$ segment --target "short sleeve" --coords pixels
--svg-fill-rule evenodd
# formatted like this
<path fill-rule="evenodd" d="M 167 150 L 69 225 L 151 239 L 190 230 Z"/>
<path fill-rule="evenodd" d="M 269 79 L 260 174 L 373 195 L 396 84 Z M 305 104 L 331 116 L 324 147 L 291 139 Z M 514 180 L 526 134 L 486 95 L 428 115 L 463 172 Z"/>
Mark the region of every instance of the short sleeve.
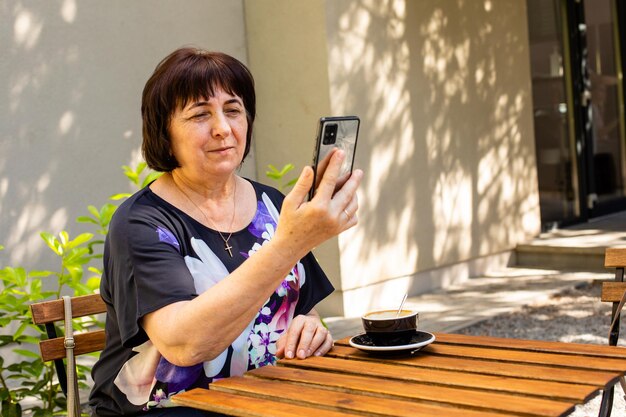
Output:
<path fill-rule="evenodd" d="M 301 261 L 305 271 L 306 279 L 300 290 L 300 294 L 294 315 L 307 314 L 315 307 L 315 305 L 332 293 L 335 290 L 333 286 L 312 253 L 308 253 Z"/>
<path fill-rule="evenodd" d="M 163 216 L 154 207 L 135 203 L 132 211 L 123 206 L 117 211 L 111 223 L 105 249 L 105 269 L 108 298 L 115 311 L 122 342 L 126 347 L 132 347 L 146 340 L 147 336 L 140 325 L 141 318 L 147 314 L 174 302 L 192 299 L 196 294 L 192 278 L 181 253 L 181 237 L 184 233 L 174 222 Z"/>

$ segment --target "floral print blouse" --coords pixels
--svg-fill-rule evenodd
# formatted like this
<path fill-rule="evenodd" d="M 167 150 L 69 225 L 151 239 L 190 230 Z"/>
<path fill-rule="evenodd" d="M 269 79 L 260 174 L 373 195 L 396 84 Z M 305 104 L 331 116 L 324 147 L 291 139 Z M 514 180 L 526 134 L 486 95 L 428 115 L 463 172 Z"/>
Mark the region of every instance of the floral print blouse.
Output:
<path fill-rule="evenodd" d="M 317 303 L 332 292 L 333 287 L 311 253 L 297 263 L 261 308 L 256 316 L 230 346 L 213 360 L 187 367 L 175 366 L 162 357 L 139 324 L 143 316 L 173 302 L 192 299 L 224 278 L 272 238 L 276 229 L 279 211 L 284 196 L 273 188 L 251 181 L 257 196 L 257 211 L 251 223 L 243 230 L 233 233 L 228 242 L 232 245 L 233 258 L 224 249 L 224 242 L 216 231 L 206 227 L 156 195 L 147 187 L 132 196 L 118 208 L 111 223 L 104 250 L 104 272 L 101 284 L 101 294 L 107 305 L 106 331 L 107 337 L 106 346 L 92 371 L 94 386 L 89 400 L 96 416 L 139 415 L 152 408 L 174 406 L 170 400 L 171 395 L 196 387 L 206 387 L 211 380 L 242 374 L 247 370 L 275 363 L 276 342 L 296 315 L 308 313 Z"/>

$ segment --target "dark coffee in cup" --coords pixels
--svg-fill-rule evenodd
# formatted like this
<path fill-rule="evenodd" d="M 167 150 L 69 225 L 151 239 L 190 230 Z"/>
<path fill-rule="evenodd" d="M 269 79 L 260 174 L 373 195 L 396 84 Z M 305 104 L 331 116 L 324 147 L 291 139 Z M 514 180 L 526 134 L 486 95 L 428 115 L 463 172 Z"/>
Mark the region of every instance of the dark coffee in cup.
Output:
<path fill-rule="evenodd" d="M 362 316 L 362 321 L 365 332 L 371 338 L 374 343 L 384 346 L 389 346 L 400 345 L 409 343 L 417 329 L 418 319 L 418 313 L 410 310 L 401 310 L 399 315 L 397 310 L 382 310 L 370 312 Z"/>

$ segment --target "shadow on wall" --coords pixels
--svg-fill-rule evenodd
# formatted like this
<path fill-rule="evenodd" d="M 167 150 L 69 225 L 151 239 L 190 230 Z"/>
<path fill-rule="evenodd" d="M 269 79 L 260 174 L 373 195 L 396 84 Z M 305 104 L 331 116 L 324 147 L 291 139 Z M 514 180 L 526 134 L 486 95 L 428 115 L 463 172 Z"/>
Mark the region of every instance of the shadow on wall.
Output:
<path fill-rule="evenodd" d="M 359 227 L 342 236 L 342 268 L 346 290 L 510 249 L 539 230 L 539 221 L 533 139 L 525 12 L 524 1 L 370 1 L 337 2 L 328 16 L 329 26 L 338 28 L 331 36 L 330 59 L 334 114 L 355 113 L 362 117 L 361 135 L 356 164 L 367 173 L 362 189 Z M 443 285 L 459 278 L 443 277 Z"/>
<path fill-rule="evenodd" d="M 130 102 L 138 109 L 138 92 L 128 76 L 124 51 L 115 45 L 123 44 L 114 26 L 104 32 L 107 19 L 96 25 L 90 16 L 84 17 L 75 1 L 45 2 L 35 5 L 19 1 L 3 2 L 0 8 L 0 37 L 5 40 L 0 47 L 0 221 L 0 239 L 11 258 L 2 264 L 33 264 L 38 258 L 43 244 L 38 232 L 45 230 L 56 232 L 66 227 L 78 234 L 74 219 L 79 214 L 86 214 L 86 206 L 91 203 L 100 204 L 106 201 L 107 182 L 119 191 L 125 191 L 128 187 L 120 168 L 124 164 L 128 164 L 132 151 L 137 145 L 137 110 L 127 115 Z"/>
<path fill-rule="evenodd" d="M 243 5 L 239 2 L 222 2 L 218 0 L 190 0 L 182 8 L 178 3 L 165 0 L 84 4 L 75 0 L 48 2 L 0 1 L 0 90 L 0 243 L 6 246 L 1 264 L 24 264 L 37 269 L 43 243 L 38 231 L 45 230 L 55 233 L 66 228 L 73 236 L 82 230 L 74 221 L 77 216 L 87 214 L 87 204 L 102 205 L 111 194 L 131 190 L 121 170 L 122 164 L 134 165 L 140 159 L 141 127 L 140 104 L 143 85 L 160 59 L 177 47 L 191 44 L 224 51 L 245 59 L 245 35 L 243 27 Z M 216 36 L 228 31 L 229 37 Z"/>

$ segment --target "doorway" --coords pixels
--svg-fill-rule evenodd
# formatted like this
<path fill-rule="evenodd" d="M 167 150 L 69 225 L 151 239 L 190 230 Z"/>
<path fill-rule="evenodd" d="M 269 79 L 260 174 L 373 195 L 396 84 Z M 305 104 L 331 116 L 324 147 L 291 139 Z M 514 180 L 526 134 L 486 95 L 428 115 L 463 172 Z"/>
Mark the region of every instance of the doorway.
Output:
<path fill-rule="evenodd" d="M 626 209 L 626 138 L 624 122 L 624 87 L 621 76 L 623 68 L 624 46 L 620 39 L 624 32 L 624 10 L 619 9 L 618 0 L 527 0 L 533 97 L 533 108 L 542 229 L 546 230 L 556 227 L 585 221 L 604 214 Z"/>

